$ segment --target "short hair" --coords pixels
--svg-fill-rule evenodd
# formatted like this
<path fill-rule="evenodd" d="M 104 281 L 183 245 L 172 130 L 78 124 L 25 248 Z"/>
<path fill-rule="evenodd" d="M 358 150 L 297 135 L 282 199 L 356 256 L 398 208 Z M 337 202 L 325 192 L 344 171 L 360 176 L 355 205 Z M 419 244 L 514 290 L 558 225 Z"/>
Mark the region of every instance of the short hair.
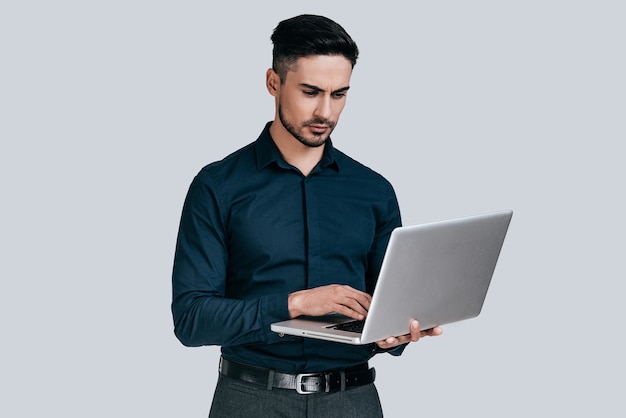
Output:
<path fill-rule="evenodd" d="M 294 65 L 299 58 L 316 55 L 342 55 L 351 62 L 353 69 L 356 63 L 359 52 L 356 44 L 347 32 L 339 24 L 328 18 L 316 15 L 304 14 L 280 22 L 274 30 L 271 39 L 273 43 L 273 54 L 272 67 L 279 76 L 282 84 L 284 82 L 287 72 L 294 69 Z"/>

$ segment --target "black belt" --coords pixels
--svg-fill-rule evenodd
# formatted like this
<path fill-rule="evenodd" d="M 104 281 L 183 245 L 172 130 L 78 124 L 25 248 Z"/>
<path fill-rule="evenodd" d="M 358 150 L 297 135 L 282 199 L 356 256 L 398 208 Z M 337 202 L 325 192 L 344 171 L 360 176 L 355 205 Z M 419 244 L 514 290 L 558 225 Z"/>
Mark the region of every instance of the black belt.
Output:
<path fill-rule="evenodd" d="M 220 363 L 220 371 L 221 375 L 264 386 L 268 390 L 276 388 L 296 390 L 299 394 L 305 394 L 341 391 L 349 387 L 360 386 L 373 383 L 375 379 L 375 368 L 368 368 L 367 363 L 348 369 L 328 372 L 292 374 L 279 372 L 274 370 L 250 366 L 230 361 L 222 357 Z"/>

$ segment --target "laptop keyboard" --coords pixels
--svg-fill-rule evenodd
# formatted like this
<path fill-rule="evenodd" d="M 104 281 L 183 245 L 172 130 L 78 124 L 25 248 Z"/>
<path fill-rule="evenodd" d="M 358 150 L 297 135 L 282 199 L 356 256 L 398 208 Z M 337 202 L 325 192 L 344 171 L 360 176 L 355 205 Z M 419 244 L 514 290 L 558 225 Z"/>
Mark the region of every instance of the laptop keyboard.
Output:
<path fill-rule="evenodd" d="M 357 333 L 361 333 L 363 329 L 364 324 L 364 320 L 355 320 L 353 321 L 345 322 L 343 323 L 331 326 L 328 328 L 339 330 Z"/>

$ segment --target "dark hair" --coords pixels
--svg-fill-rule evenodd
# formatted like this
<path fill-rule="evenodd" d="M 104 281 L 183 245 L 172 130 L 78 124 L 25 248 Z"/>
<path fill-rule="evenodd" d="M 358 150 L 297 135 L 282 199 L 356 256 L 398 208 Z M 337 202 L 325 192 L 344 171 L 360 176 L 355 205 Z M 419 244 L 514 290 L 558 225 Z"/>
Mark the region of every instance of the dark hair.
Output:
<path fill-rule="evenodd" d="M 271 39 L 273 43 L 273 56 L 272 67 L 283 83 L 287 73 L 293 66 L 299 58 L 314 55 L 341 55 L 350 61 L 354 68 L 359 52 L 356 44 L 345 30 L 338 24 L 332 20 L 322 16 L 304 14 L 280 22 L 273 32 Z"/>

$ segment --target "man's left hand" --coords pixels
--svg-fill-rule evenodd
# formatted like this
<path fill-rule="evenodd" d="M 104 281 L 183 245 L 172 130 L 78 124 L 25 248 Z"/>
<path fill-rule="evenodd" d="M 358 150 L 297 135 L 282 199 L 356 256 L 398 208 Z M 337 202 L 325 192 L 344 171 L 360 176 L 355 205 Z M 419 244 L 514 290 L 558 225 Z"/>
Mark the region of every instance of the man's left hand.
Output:
<path fill-rule="evenodd" d="M 410 333 L 401 336 L 393 337 L 389 337 L 383 340 L 377 341 L 376 344 L 382 349 L 390 349 L 403 344 L 411 342 L 417 342 L 421 338 L 427 336 L 438 336 L 442 334 L 443 330 L 438 326 L 432 328 L 424 331 L 421 331 L 419 323 L 417 320 L 412 320 L 410 327 Z"/>

